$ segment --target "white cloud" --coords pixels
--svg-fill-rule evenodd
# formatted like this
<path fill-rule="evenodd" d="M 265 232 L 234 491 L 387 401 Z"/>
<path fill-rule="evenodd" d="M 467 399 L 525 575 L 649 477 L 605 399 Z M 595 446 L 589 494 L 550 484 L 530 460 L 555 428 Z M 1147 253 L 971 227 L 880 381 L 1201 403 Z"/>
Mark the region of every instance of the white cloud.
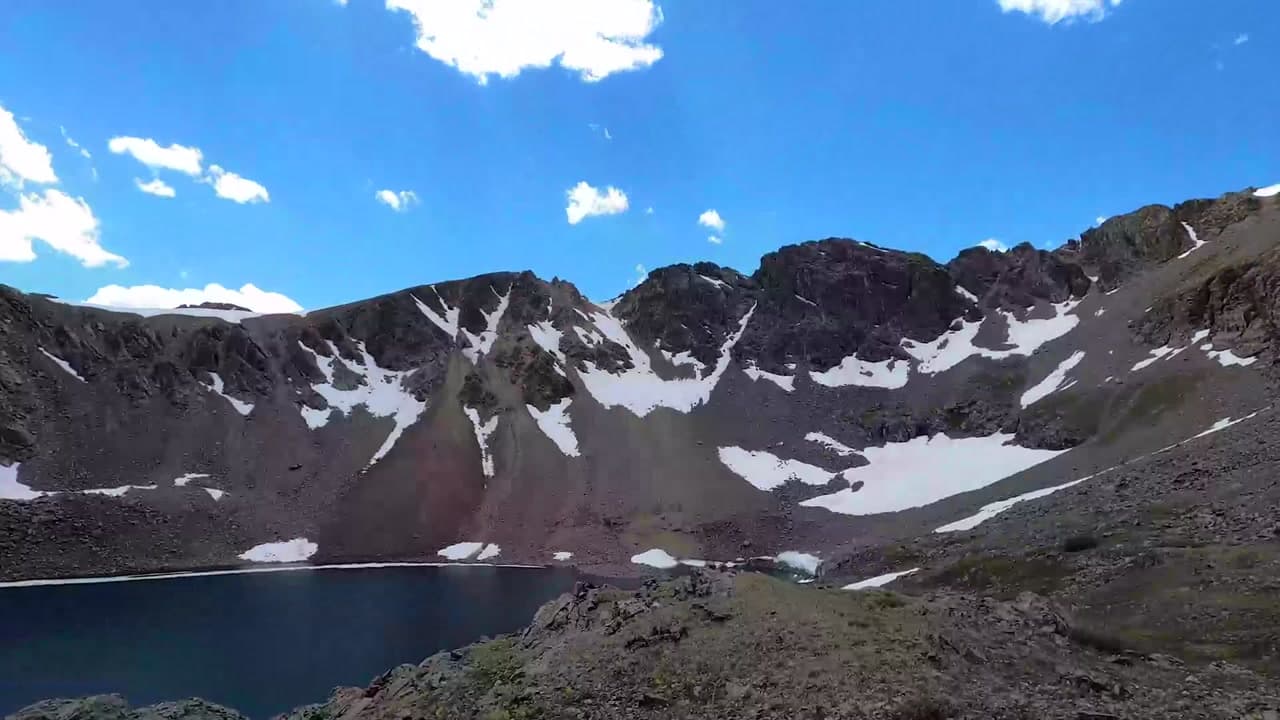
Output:
<path fill-rule="evenodd" d="M 546 68 L 555 63 L 578 74 L 586 82 L 598 81 L 614 73 L 645 68 L 663 58 L 662 48 L 644 41 L 662 21 L 662 10 L 651 0 L 454 0 L 448 3 L 437 0 L 385 0 L 387 9 L 411 14 L 417 31 L 416 45 L 423 53 L 485 84 L 491 75 L 509 79 L 530 68 Z"/>
<path fill-rule="evenodd" d="M 140 178 L 135 178 L 135 183 L 139 190 L 145 193 L 160 197 L 171 198 L 175 197 L 176 193 L 175 189 L 163 181 L 157 178 L 145 183 Z"/>
<path fill-rule="evenodd" d="M 609 129 L 606 127 L 596 123 L 588 123 L 589 129 L 594 133 L 598 133 L 607 141 L 611 141 L 613 137 Z"/>
<path fill-rule="evenodd" d="M 1099 226 L 1106 222 L 1109 218 L 1106 216 L 1098 216 L 1095 220 L 1095 226 Z"/>
<path fill-rule="evenodd" d="M 633 286 L 636 286 L 643 282 L 647 277 L 647 270 L 644 264 L 636 264 L 634 269 L 637 275 L 633 282 Z"/>
<path fill-rule="evenodd" d="M 1247 43 L 1251 39 L 1247 33 L 1242 33 L 1237 35 L 1233 41 L 1234 46 L 1239 46 Z"/>
<path fill-rule="evenodd" d="M 707 241 L 712 244 L 719 245 L 723 243 L 723 238 L 713 235 L 710 236 L 708 236 Z"/>
<path fill-rule="evenodd" d="M 92 304 L 129 308 L 174 308 L 184 304 L 195 305 L 206 302 L 231 303 L 259 313 L 295 313 L 303 310 L 299 304 L 284 294 L 262 290 L 251 283 L 244 285 L 238 290 L 211 283 L 202 288 L 173 289 L 152 285 L 129 286 L 109 285 L 101 288 L 85 302 Z"/>
<path fill-rule="evenodd" d="M 724 220 L 715 209 L 708 209 L 699 215 L 698 220 L 699 225 L 706 227 L 719 232 L 723 232 L 726 224 Z"/>
<path fill-rule="evenodd" d="M 0 184 L 21 188 L 26 181 L 44 184 L 57 183 L 58 179 L 52 167 L 52 157 L 46 146 L 28 139 L 19 126 L 13 114 L 0 106 Z"/>
<path fill-rule="evenodd" d="M 198 177 L 202 168 L 202 152 L 197 148 L 174 144 L 164 147 L 152 139 L 122 136 L 111 138 L 108 143 L 108 149 L 115 154 L 127 154 L 148 167 L 167 169 Z"/>
<path fill-rule="evenodd" d="M 405 211 L 410 207 L 419 203 L 418 198 L 412 190 L 394 191 L 387 189 L 383 189 L 375 193 L 375 198 L 380 202 L 386 205 L 396 212 L 401 212 Z"/>
<path fill-rule="evenodd" d="M 655 212 L 654 207 L 650 206 L 645 209 L 645 214 L 648 215 L 653 215 Z"/>
<path fill-rule="evenodd" d="M 28 262 L 37 258 L 32 245 L 32 240 L 40 240 L 56 251 L 73 256 L 86 267 L 98 267 L 109 263 L 122 267 L 129 265 L 126 259 L 104 249 L 99 243 L 98 221 L 88 204 L 81 198 L 73 198 L 57 189 L 46 189 L 43 194 L 24 194 L 19 199 L 20 206 L 15 210 L 0 211 L 0 261 Z"/>
<path fill-rule="evenodd" d="M 240 204 L 270 201 L 270 196 L 266 188 L 260 184 L 232 172 L 227 171 L 217 165 L 212 165 L 204 181 L 213 185 L 215 192 L 217 196 Z"/>
<path fill-rule="evenodd" d="M 1120 5 L 1122 0 L 996 0 L 1004 13 L 1017 12 L 1038 16 L 1044 22 L 1051 25 L 1064 21 L 1070 22 L 1080 18 L 1093 22 L 1101 21 L 1106 15 L 1108 8 Z"/>
<path fill-rule="evenodd" d="M 566 192 L 568 203 L 565 211 L 569 224 L 576 225 L 586 217 L 618 214 L 628 210 L 628 199 L 625 193 L 617 188 L 610 186 L 603 192 L 581 180 L 576 186 Z"/>
<path fill-rule="evenodd" d="M 994 238 L 988 238 L 988 239 L 981 241 L 978 245 L 994 252 L 1005 252 L 1009 249 L 1004 243 Z"/>

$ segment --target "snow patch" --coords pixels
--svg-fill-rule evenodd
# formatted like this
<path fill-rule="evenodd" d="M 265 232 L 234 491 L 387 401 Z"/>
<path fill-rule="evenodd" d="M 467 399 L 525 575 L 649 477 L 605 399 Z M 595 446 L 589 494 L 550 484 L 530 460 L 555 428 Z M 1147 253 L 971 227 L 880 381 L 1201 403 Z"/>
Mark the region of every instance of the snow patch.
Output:
<path fill-rule="evenodd" d="M 530 414 L 544 434 L 555 443 L 558 448 L 567 456 L 572 457 L 580 456 L 578 441 L 570 425 L 570 418 L 567 412 L 572 400 L 567 397 L 552 405 L 544 412 L 531 405 L 526 406 Z"/>
<path fill-rule="evenodd" d="M 1042 498 L 1090 479 L 1100 473 L 1062 484 L 1025 493 L 982 506 L 977 513 L 937 528 L 934 533 L 943 533 L 969 530 L 1022 502 Z"/>
<path fill-rule="evenodd" d="M 345 366 L 364 381 L 352 390 L 340 390 L 333 385 L 335 364 L 339 361 L 338 348 L 330 341 L 331 357 L 319 356 L 304 344 L 298 343 L 305 351 L 312 354 L 327 382 L 312 387 L 328 402 L 329 409 L 319 411 L 304 407 L 300 411 L 310 428 L 314 429 L 326 425 L 333 409 L 347 415 L 357 406 L 364 406 L 369 415 L 394 418 L 394 425 L 387 437 L 366 465 L 366 469 L 380 460 L 390 451 L 405 429 L 414 423 L 426 409 L 426 402 L 415 399 L 403 386 L 403 380 L 414 371 L 393 371 L 380 368 L 361 342 L 357 342 L 356 347 L 361 356 L 362 366 L 343 361 Z"/>
<path fill-rule="evenodd" d="M 491 543 L 484 546 L 484 547 L 475 559 L 482 561 L 497 557 L 500 553 L 500 546 Z"/>
<path fill-rule="evenodd" d="M 843 359 L 840 364 L 822 372 L 810 372 L 810 377 L 817 383 L 828 387 L 859 386 L 893 389 L 900 388 L 907 384 L 911 365 L 907 362 L 893 358 L 878 362 L 870 362 L 861 360 L 854 354 Z"/>
<path fill-rule="evenodd" d="M 1224 367 L 1238 366 L 1242 367 L 1246 367 L 1251 365 L 1257 361 L 1257 357 L 1242 358 L 1236 355 L 1229 349 L 1218 351 L 1213 350 L 1212 342 L 1200 346 L 1201 350 L 1205 351 L 1208 357 L 1216 361 Z"/>
<path fill-rule="evenodd" d="M 179 487 L 184 487 L 192 480 L 206 478 L 210 477 L 210 475 L 205 473 L 188 473 L 173 479 L 173 485 Z"/>
<path fill-rule="evenodd" d="M 12 500 L 23 501 L 30 500 L 45 496 L 46 492 L 33 490 L 28 486 L 17 480 L 20 463 L 14 463 L 8 466 L 0 465 L 0 500 Z"/>
<path fill-rule="evenodd" d="M 53 362 L 64 371 L 81 382 L 87 382 L 85 378 L 80 375 L 68 362 L 50 353 L 41 347 L 37 350 Z"/>
<path fill-rule="evenodd" d="M 858 455 L 857 451 L 846 445 L 823 433 L 817 432 L 810 432 L 803 437 L 807 441 L 817 443 L 824 446 L 842 456 Z"/>
<path fill-rule="evenodd" d="M 1254 196 L 1263 198 L 1270 197 L 1280 194 L 1280 183 L 1255 190 Z"/>
<path fill-rule="evenodd" d="M 813 554 L 806 553 L 795 551 L 785 551 L 778 554 L 774 559 L 776 562 L 801 571 L 811 576 L 816 575 L 818 567 L 821 562 L 821 558 Z"/>
<path fill-rule="evenodd" d="M 481 552 L 484 547 L 484 543 L 478 542 L 459 542 L 441 549 L 436 554 L 452 561 L 469 559 Z"/>
<path fill-rule="evenodd" d="M 1250 414 L 1237 419 L 1225 418 L 1217 421 L 1209 428 L 1191 437 L 1191 439 L 1195 439 L 1209 435 L 1226 429 L 1234 425 L 1257 416 L 1261 411 L 1261 409 Z"/>
<path fill-rule="evenodd" d="M 729 287 L 726 283 L 718 279 L 709 277 L 709 276 L 698 274 L 698 277 L 722 289 L 728 289 Z"/>
<path fill-rule="evenodd" d="M 644 565 L 660 569 L 668 569 L 676 567 L 679 564 L 677 559 L 662 549 L 654 548 L 631 557 L 630 562 L 634 564 Z"/>
<path fill-rule="evenodd" d="M 979 299 L 976 295 L 959 285 L 955 285 L 955 292 L 964 298 L 974 303 L 978 303 Z"/>
<path fill-rule="evenodd" d="M 738 447 L 720 447 L 718 451 L 719 458 L 726 467 L 757 488 L 766 491 L 782 486 L 791 479 L 810 485 L 826 485 L 837 473 L 796 460 L 782 459 L 766 451 L 751 451 Z"/>
<path fill-rule="evenodd" d="M 1195 230 L 1187 223 L 1183 221 L 1182 226 L 1188 234 L 1193 243 L 1192 247 L 1179 255 L 1176 259 L 1181 259 L 1186 257 L 1196 250 L 1205 245 L 1207 241 L 1200 240 Z"/>
<path fill-rule="evenodd" d="M 1075 384 L 1075 381 L 1066 382 L 1066 374 L 1080 363 L 1085 355 L 1085 351 L 1077 351 L 1064 360 L 1043 380 L 1023 393 L 1021 400 L 1021 405 L 1024 409 L 1056 391 L 1066 389 Z"/>
<path fill-rule="evenodd" d="M 1105 313 L 1106 309 L 1105 307 L 1100 307 L 1094 312 L 1095 317 L 1100 317 Z"/>
<path fill-rule="evenodd" d="M 574 555 L 574 553 L 566 551 L 557 551 L 552 554 L 553 559 L 557 561 L 563 562 L 571 559 Z"/>
<path fill-rule="evenodd" d="M 153 490 L 157 489 L 157 485 L 126 485 L 122 486 L 107 488 L 96 488 L 77 491 L 82 494 L 92 494 L 116 497 L 122 497 L 127 493 L 134 490 Z"/>
<path fill-rule="evenodd" d="M 456 340 L 459 329 L 458 325 L 459 309 L 450 307 L 443 299 L 433 284 L 431 288 L 440 304 L 445 310 L 445 314 L 441 316 L 424 303 L 415 295 L 411 295 L 420 311 L 425 316 L 448 336 L 450 340 Z"/>
<path fill-rule="evenodd" d="M 487 354 L 491 349 L 498 336 L 497 327 L 509 306 L 510 298 L 510 287 L 507 294 L 501 295 L 490 286 L 490 290 L 499 298 L 499 304 L 492 312 L 484 313 L 487 327 L 477 335 L 472 334 L 464 328 L 459 327 L 459 330 L 466 338 L 471 346 L 462 350 L 463 355 L 474 364 L 478 363 L 479 358 Z M 455 323 L 458 311 L 454 311 Z"/>
<path fill-rule="evenodd" d="M 1149 351 L 1149 357 L 1134 364 L 1131 368 L 1131 372 L 1142 370 L 1160 360 L 1173 357 L 1187 348 L 1184 347 L 1176 348 L 1166 345 Z"/>
<path fill-rule="evenodd" d="M 881 587 L 901 577 L 913 574 L 919 571 L 921 568 L 913 568 L 908 570 L 886 574 L 870 578 L 844 586 L 840 589 L 847 590 L 861 590 Z"/>
<path fill-rule="evenodd" d="M 867 515 L 904 510 L 927 505 L 950 496 L 981 488 L 1066 452 L 1027 448 L 1010 444 L 1015 434 L 996 433 L 988 436 L 953 439 L 942 433 L 929 437 L 921 436 L 906 442 L 867 447 L 861 451 L 870 464 L 843 471 L 843 477 L 852 484 L 862 480 L 863 486 L 856 490 L 850 488 L 802 501 L 803 506 L 824 508 L 832 512 L 851 515 Z"/>
<path fill-rule="evenodd" d="M 264 543 L 255 546 L 240 555 L 240 559 L 253 562 L 276 563 L 304 562 L 317 552 L 319 545 L 304 538 L 296 538 L 287 541 Z"/>
<path fill-rule="evenodd" d="M 496 413 L 486 423 L 481 423 L 479 414 L 476 409 L 464 406 L 464 412 L 472 424 L 481 453 L 482 467 L 483 472 L 486 477 L 493 477 L 495 472 L 494 459 L 488 445 L 488 439 L 496 430 L 499 417 Z"/>
<path fill-rule="evenodd" d="M 802 296 L 798 294 L 795 294 L 794 297 L 798 300 L 813 307 L 818 307 L 817 303 Z"/>
<path fill-rule="evenodd" d="M 212 488 L 206 487 L 202 487 L 203 490 L 210 495 L 211 498 L 216 501 L 220 500 L 225 494 L 225 492 L 219 489 Z"/>
<path fill-rule="evenodd" d="M 978 356 L 997 360 L 1019 355 L 1027 356 L 1043 345 L 1068 333 L 1079 323 L 1079 318 L 1071 313 L 1081 301 L 1069 300 L 1052 306 L 1055 314 L 1050 318 L 1019 320 L 1009 312 L 1000 310 L 1008 325 L 1005 344 L 1012 347 L 1000 350 L 978 347 L 973 344 L 983 321 L 961 321 L 961 327 L 944 333 L 933 341 L 924 343 L 905 338 L 901 342 L 901 346 L 920 362 L 916 369 L 923 374 L 936 374 L 952 368 L 971 356 Z"/>
<path fill-rule="evenodd" d="M 237 412 L 243 416 L 248 416 L 251 412 L 254 406 L 254 404 L 239 400 L 231 396 L 224 391 L 224 383 L 219 374 L 210 372 L 212 380 L 212 384 L 201 383 L 205 387 L 211 391 L 227 400 Z"/>
<path fill-rule="evenodd" d="M 633 367 L 616 374 L 591 366 L 578 374 L 588 391 L 605 408 L 624 407 L 641 418 L 661 406 L 685 413 L 707 402 L 731 360 L 730 351 L 742 336 L 756 308 L 754 304 L 740 322 L 738 330 L 725 340 L 714 368 L 704 377 L 665 380 L 657 376 L 652 369 L 650 357 L 633 343 L 620 322 L 607 313 L 591 313 L 593 324 L 607 338 L 625 348 L 630 357 Z"/>
<path fill-rule="evenodd" d="M 742 368 L 744 372 L 752 381 L 766 380 L 773 383 L 785 391 L 790 392 L 794 391 L 794 376 L 777 374 L 761 370 L 753 363 L 749 363 Z"/>

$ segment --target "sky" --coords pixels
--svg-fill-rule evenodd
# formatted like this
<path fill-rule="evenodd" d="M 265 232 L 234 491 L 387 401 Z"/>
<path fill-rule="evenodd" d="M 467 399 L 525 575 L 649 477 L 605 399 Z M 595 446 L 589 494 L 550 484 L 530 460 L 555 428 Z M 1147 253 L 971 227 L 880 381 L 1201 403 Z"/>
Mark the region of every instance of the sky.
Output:
<path fill-rule="evenodd" d="M 111 306 L 164 307 L 209 299 L 266 312 L 319 308 L 428 283 L 506 269 L 571 280 L 591 299 L 615 297 L 651 268 L 703 259 L 751 273 L 762 255 L 785 245 L 837 235 L 925 253 L 944 263 L 967 245 L 1056 247 L 1109 215 L 1280 182 L 1279 16 L 1269 0 L 866 0 L 862 2 L 728 0 L 225 0 L 214 2 L 5 0 L 0 18 L 0 283 Z"/>

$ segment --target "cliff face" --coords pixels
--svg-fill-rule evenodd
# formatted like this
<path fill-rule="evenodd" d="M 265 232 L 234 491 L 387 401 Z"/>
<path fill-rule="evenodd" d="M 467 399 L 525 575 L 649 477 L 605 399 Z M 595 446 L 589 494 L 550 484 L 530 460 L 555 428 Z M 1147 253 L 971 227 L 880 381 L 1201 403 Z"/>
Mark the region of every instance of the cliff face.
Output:
<path fill-rule="evenodd" d="M 708 263 L 661 268 L 612 303 L 593 303 L 568 283 L 507 272 L 417 287 L 304 315 L 260 316 L 229 306 L 135 312 L 78 306 L 0 286 L 0 576 L 14 578 L 236 564 L 254 546 L 299 539 L 315 545 L 310 560 L 435 559 L 444 547 L 468 541 L 494 561 L 545 562 L 562 550 L 584 565 L 617 570 L 643 549 L 660 548 L 680 558 L 724 559 L 794 550 L 829 552 L 845 544 L 917 530 L 917 509 L 958 507 L 955 495 L 1013 476 L 1012 484 L 1043 485 L 1184 432 L 1221 408 L 1152 402 L 1140 390 L 1190 376 L 1224 405 L 1256 399 L 1275 351 L 1276 201 L 1239 193 L 1117 216 L 1053 253 L 1022 245 L 1004 254 L 970 248 L 948 263 L 851 240 L 829 239 L 778 249 L 750 276 Z M 972 473 L 966 457 L 986 458 Z"/>

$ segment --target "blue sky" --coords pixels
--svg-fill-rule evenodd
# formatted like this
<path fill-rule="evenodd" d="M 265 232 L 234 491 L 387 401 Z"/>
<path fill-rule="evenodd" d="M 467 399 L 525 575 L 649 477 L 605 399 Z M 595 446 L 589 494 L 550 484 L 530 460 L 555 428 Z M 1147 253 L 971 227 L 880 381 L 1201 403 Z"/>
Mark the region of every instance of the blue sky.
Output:
<path fill-rule="evenodd" d="M 1268 0 L 954 0 L 777 3 L 749 0 L 496 0 L 488 16 L 476 17 L 477 0 L 224 0 L 217 2 L 7 0 L 0 16 L 0 282 L 79 300 L 94 297 L 152 306 L 179 297 L 166 290 L 252 286 L 287 297 L 251 296 L 245 302 L 316 308 L 429 282 L 512 268 L 571 279 L 591 298 L 610 298 L 634 282 L 637 268 L 704 259 L 752 272 L 760 255 L 782 245 L 836 235 L 925 252 L 942 261 L 985 238 L 1056 246 L 1110 213 L 1280 181 L 1279 17 Z M 578 197 L 603 214 L 567 214 L 568 194 L 582 182 Z M 724 229 L 698 224 L 714 208 Z"/>

